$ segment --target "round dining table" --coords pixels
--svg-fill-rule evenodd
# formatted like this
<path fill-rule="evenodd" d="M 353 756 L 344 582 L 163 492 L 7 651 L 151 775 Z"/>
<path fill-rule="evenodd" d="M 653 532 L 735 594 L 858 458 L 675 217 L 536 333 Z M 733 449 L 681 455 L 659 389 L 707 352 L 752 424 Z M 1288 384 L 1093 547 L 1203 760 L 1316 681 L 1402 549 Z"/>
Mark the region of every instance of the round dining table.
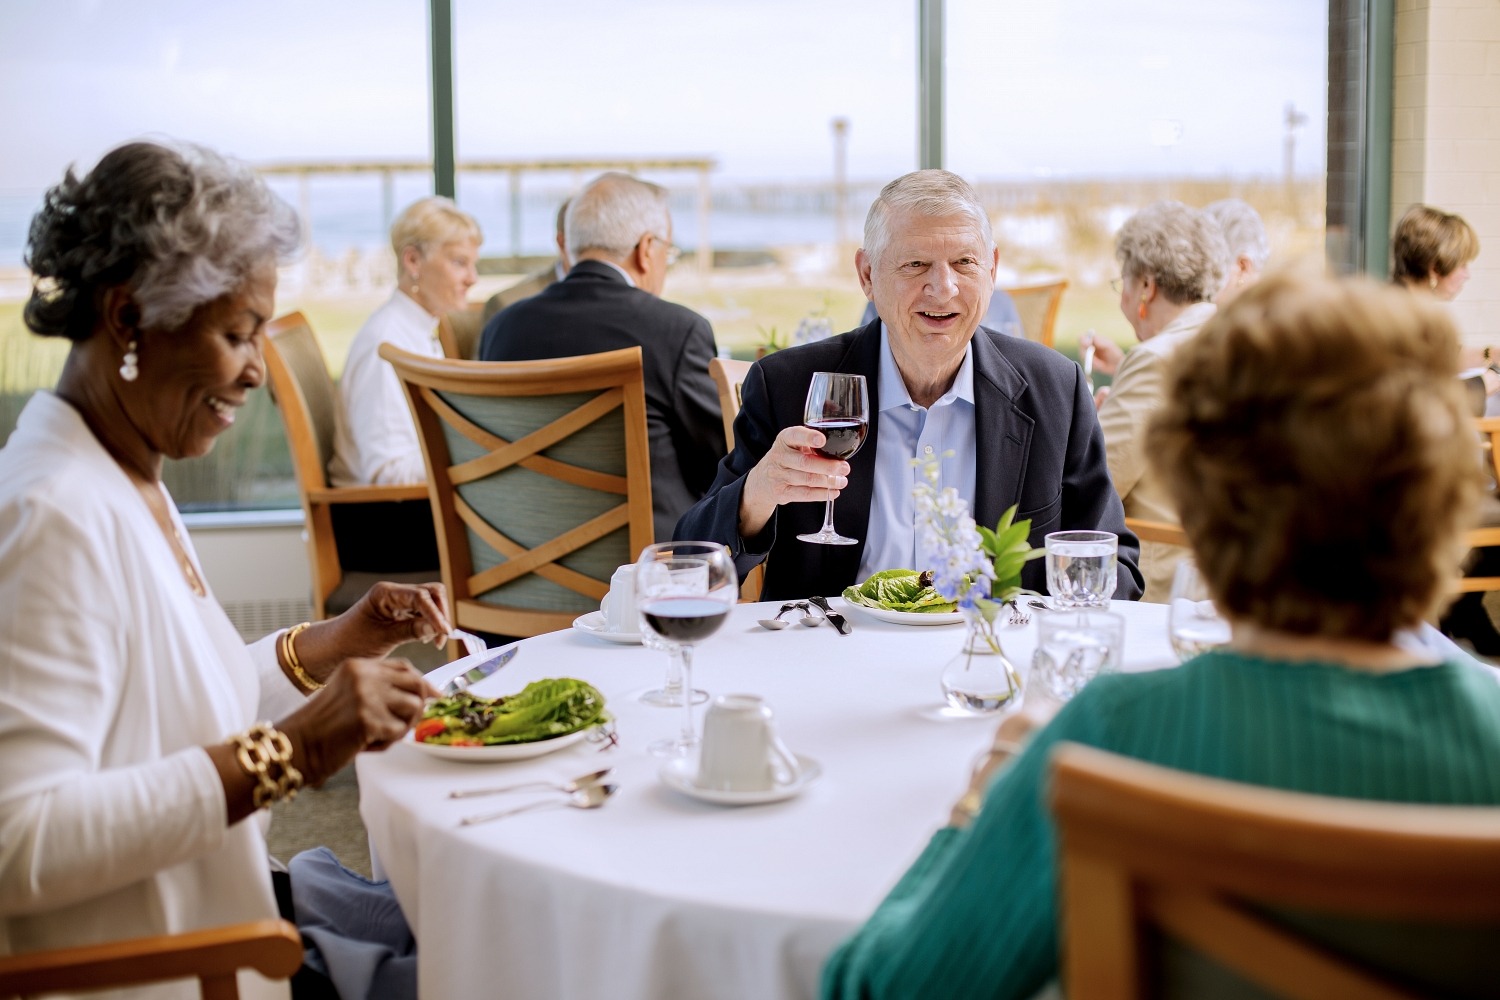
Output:
<path fill-rule="evenodd" d="M 945 708 L 939 681 L 943 666 L 963 645 L 964 625 L 920 627 L 879 621 L 834 599 L 853 627 L 845 636 L 827 624 L 769 632 L 756 623 L 775 614 L 778 604 L 738 604 L 723 627 L 694 651 L 693 684 L 711 694 L 748 693 L 763 696 L 774 710 L 779 735 L 794 753 L 815 761 L 821 773 L 792 798 L 768 804 L 726 807 L 687 796 L 661 780 L 662 760 L 647 753 L 648 742 L 678 734 L 684 710 L 644 705 L 638 696 L 663 682 L 668 657 L 657 649 L 611 643 L 575 629 L 524 639 L 514 660 L 472 690 L 487 697 L 516 692 L 531 680 L 564 676 L 586 680 L 603 692 L 617 729 L 617 746 L 581 741 L 543 757 L 497 762 L 441 759 L 408 742 L 358 759 L 361 808 L 378 874 L 389 878 L 418 942 L 419 993 L 428 997 L 588 998 L 592 1000 L 768 1000 L 816 997 L 821 966 L 833 948 L 862 923 L 939 828 L 966 787 L 972 760 L 990 745 L 999 717 L 959 717 Z M 478 825 L 460 826 L 463 817 L 565 796 L 548 789 L 455 800 L 450 792 L 534 780 L 559 781 L 609 766 L 619 790 L 598 809 L 545 808 Z M 1113 602 L 1127 623 L 1121 670 L 1142 670 L 1173 666 L 1164 605 Z M 1002 647 L 1025 677 L 1035 648 L 1037 612 L 1030 623 L 1000 630 Z M 428 675 L 439 687 L 455 669 L 451 664 Z"/>

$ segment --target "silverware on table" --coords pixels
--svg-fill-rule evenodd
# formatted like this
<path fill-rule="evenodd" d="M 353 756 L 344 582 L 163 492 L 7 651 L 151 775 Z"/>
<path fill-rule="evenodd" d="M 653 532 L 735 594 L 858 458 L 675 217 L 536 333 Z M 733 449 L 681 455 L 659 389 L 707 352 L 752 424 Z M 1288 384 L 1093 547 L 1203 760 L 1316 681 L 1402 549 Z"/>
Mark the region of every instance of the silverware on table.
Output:
<path fill-rule="evenodd" d="M 789 611 L 799 608 L 805 612 L 809 607 L 807 603 L 794 601 L 783 604 L 774 618 L 758 620 L 758 624 L 769 630 L 775 631 L 789 627 L 791 621 L 782 621 L 781 617 Z"/>
<path fill-rule="evenodd" d="M 463 818 L 458 825 L 465 826 L 479 824 L 533 810 L 565 806 L 582 809 L 594 809 L 600 806 L 619 789 L 616 784 L 593 784 L 584 786 L 562 799 L 545 800 L 514 808 L 491 813 L 474 815 Z"/>
<path fill-rule="evenodd" d="M 1010 601 L 1011 612 L 1007 623 L 1012 626 L 1023 626 L 1029 624 L 1031 617 L 1030 613 L 1022 609 L 1018 601 Z"/>
<path fill-rule="evenodd" d="M 612 773 L 613 768 L 603 768 L 574 778 L 564 782 L 558 782 L 542 780 L 516 783 L 501 786 L 451 791 L 449 797 L 453 799 L 470 798 L 530 789 L 554 789 L 571 794 L 586 786 L 604 783 L 604 779 Z"/>
<path fill-rule="evenodd" d="M 826 598 L 818 596 L 811 596 L 809 601 L 821 609 L 828 622 L 842 635 L 849 635 L 852 631 L 852 626 L 843 615 L 831 609 Z"/>
<path fill-rule="evenodd" d="M 450 697 L 459 693 L 478 681 L 490 676 L 511 660 L 519 649 L 519 645 L 512 645 L 477 663 L 451 679 L 441 692 L 442 697 Z"/>

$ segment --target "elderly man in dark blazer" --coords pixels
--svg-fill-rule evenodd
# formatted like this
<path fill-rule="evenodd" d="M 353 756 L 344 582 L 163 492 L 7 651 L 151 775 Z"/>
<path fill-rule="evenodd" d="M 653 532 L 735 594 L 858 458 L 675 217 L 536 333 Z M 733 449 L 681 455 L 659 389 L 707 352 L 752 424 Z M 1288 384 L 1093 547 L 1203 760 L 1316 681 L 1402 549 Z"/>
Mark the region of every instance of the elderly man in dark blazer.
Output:
<path fill-rule="evenodd" d="M 764 599 L 832 594 L 882 568 L 924 568 L 913 524 L 911 459 L 927 454 L 943 455 L 943 485 L 955 486 L 980 524 L 994 525 L 1010 504 L 1032 521 L 1031 544 L 1041 546 L 1046 533 L 1067 529 L 1103 529 L 1119 535 L 1117 598 L 1136 599 L 1143 590 L 1137 538 L 1125 528 L 1121 503 L 1112 486 L 1094 406 L 1079 367 L 1051 349 L 980 327 L 991 295 L 998 259 L 987 214 L 968 183 L 946 171 L 924 169 L 887 184 L 869 212 L 856 264 L 864 291 L 877 305 L 878 320 L 839 337 L 774 353 L 753 366 L 743 385 L 743 407 L 735 423 L 736 449 L 721 463 L 710 493 L 680 520 L 675 537 L 717 540 L 731 547 L 741 574 L 766 559 Z M 819 456 L 822 434 L 802 425 L 805 396 L 815 370 L 865 374 L 870 396 L 870 432 L 861 450 L 847 462 Z M 829 492 L 833 491 L 837 532 L 859 540 L 852 546 L 809 544 L 796 537 L 819 529 Z M 1044 591 L 1046 570 L 1038 559 L 1023 570 L 1023 585 Z"/>
<path fill-rule="evenodd" d="M 669 540 L 679 518 L 705 493 L 726 450 L 718 392 L 706 368 L 717 351 L 709 321 L 688 308 L 659 299 L 668 267 L 676 255 L 665 188 L 613 171 L 594 179 L 570 202 L 566 217 L 565 247 L 575 263 L 565 279 L 505 308 L 485 324 L 478 359 L 489 361 L 535 360 L 590 354 L 637 346 L 642 347 L 655 533 L 658 540 Z"/>

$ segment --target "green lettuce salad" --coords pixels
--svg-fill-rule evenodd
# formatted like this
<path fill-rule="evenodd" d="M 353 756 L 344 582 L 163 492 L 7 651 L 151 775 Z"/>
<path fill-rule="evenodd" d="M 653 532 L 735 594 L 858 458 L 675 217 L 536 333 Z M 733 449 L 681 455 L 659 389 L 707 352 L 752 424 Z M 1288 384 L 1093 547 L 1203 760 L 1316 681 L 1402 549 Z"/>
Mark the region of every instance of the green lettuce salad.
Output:
<path fill-rule="evenodd" d="M 517 694 L 491 699 L 464 692 L 435 700 L 425 709 L 422 721 L 415 728 L 414 737 L 417 741 L 462 746 L 488 746 L 531 742 L 560 737 L 606 721 L 604 697 L 596 688 L 580 679 L 563 678 L 533 681 Z"/>
<path fill-rule="evenodd" d="M 931 586 L 933 574 L 909 569 L 891 569 L 874 574 L 862 583 L 846 588 L 842 595 L 846 602 L 894 611 L 920 613 L 949 613 L 956 610 L 957 604 L 945 598 Z"/>

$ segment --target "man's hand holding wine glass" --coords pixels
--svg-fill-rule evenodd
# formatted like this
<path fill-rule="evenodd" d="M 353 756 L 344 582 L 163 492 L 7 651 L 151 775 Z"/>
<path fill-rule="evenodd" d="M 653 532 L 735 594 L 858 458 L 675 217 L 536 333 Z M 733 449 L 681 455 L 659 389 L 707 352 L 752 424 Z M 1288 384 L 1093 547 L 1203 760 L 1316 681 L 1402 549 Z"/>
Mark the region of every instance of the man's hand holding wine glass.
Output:
<path fill-rule="evenodd" d="M 778 434 L 772 446 L 747 476 L 741 499 L 739 532 L 745 537 L 755 536 L 763 529 L 780 504 L 825 501 L 847 485 L 849 463 L 825 457 L 817 451 L 826 444 L 825 434 L 803 425 L 793 425 L 785 428 Z"/>

